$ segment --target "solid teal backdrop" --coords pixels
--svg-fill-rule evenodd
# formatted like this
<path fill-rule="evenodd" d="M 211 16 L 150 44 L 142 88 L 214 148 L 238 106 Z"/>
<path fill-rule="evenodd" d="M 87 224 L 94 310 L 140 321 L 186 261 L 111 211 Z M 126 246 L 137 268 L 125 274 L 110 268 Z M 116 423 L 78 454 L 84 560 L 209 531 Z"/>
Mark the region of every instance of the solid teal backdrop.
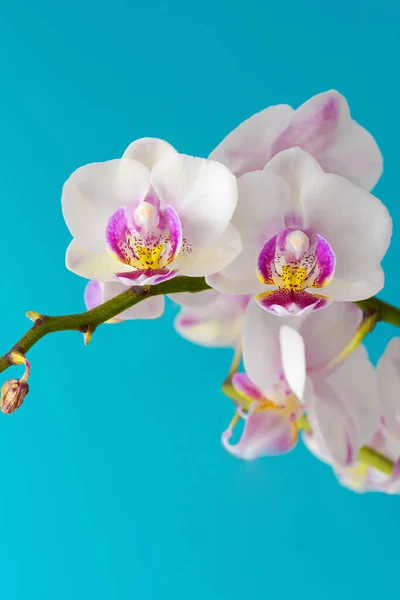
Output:
<path fill-rule="evenodd" d="M 102 327 L 87 349 L 76 332 L 48 337 L 31 351 L 31 392 L 20 412 L 0 418 L 0 555 L 2 600 L 235 600 L 261 598 L 324 600 L 370 599 L 392 594 L 398 561 L 397 536 L 400 532 L 400 498 L 377 495 L 359 496 L 339 487 L 329 469 L 300 446 L 288 456 L 248 464 L 231 458 L 220 446 L 220 435 L 232 415 L 232 405 L 219 393 L 232 353 L 193 346 L 179 338 L 171 326 L 176 309 L 170 304 L 162 320 Z M 372 0 L 235 1 L 219 0 L 188 1 L 70 0 L 66 2 L 14 0 L 0 7 L 1 94 L 0 99 L 0 170 L 2 283 L 0 337 L 4 352 L 29 325 L 23 314 L 28 310 L 59 314 L 83 310 L 83 280 L 64 269 L 64 253 L 70 237 L 61 216 L 60 195 L 63 182 L 78 165 L 119 156 L 131 141 L 146 135 L 166 138 L 182 152 L 204 156 L 240 121 L 270 104 L 287 103 L 297 106 L 316 93 L 335 87 L 348 97 L 354 117 L 376 136 L 385 157 L 385 174 L 376 191 L 400 222 L 398 166 L 400 138 L 398 60 L 400 46 L 399 3 L 391 0 L 380 4 Z M 400 242 L 396 234 L 385 264 L 388 280 L 381 298 L 399 303 L 398 257 Z M 381 324 L 367 344 L 375 361 L 396 329 Z"/>

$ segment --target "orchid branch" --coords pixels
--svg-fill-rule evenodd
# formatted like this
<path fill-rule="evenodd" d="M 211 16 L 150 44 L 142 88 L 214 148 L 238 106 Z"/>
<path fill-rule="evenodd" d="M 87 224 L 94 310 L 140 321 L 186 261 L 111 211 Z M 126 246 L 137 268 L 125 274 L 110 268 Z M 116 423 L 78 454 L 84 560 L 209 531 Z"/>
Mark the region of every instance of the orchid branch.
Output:
<path fill-rule="evenodd" d="M 381 321 L 395 326 L 400 327 L 400 309 L 388 303 L 381 300 L 376 297 L 371 297 L 370 299 L 353 302 L 363 310 L 365 314 L 372 314 L 376 313 L 378 322 Z"/>
<path fill-rule="evenodd" d="M 34 325 L 0 358 L 0 372 L 4 371 L 14 364 L 10 354 L 15 351 L 25 355 L 40 339 L 49 334 L 62 331 L 73 330 L 83 333 L 88 339 L 98 326 L 106 322 L 131 307 L 148 298 L 160 295 L 186 292 L 195 293 L 210 289 L 204 277 L 191 277 L 181 276 L 151 287 L 134 286 L 103 304 L 89 311 L 76 314 L 60 316 L 47 316 L 30 311 L 26 315 L 34 321 Z M 367 314 L 376 314 L 376 320 L 386 322 L 400 327 L 400 309 L 374 297 L 367 300 L 360 301 L 355 303 Z"/>
<path fill-rule="evenodd" d="M 129 288 L 124 292 L 95 308 L 82 313 L 59 316 L 48 316 L 32 311 L 27 312 L 27 317 L 34 321 L 33 325 L 18 341 L 13 347 L 0 358 L 0 373 L 15 364 L 25 363 L 29 373 L 29 364 L 25 357 L 26 353 L 42 338 L 48 334 L 63 331 L 72 330 L 81 332 L 84 336 L 85 344 L 89 342 L 92 335 L 99 325 L 103 324 L 124 311 L 144 300 L 158 295 L 180 293 L 184 292 L 195 293 L 210 289 L 204 277 L 189 277 L 181 276 L 159 284 L 155 286 L 134 286 Z M 365 334 L 372 330 L 377 321 L 383 321 L 400 327 L 400 309 L 393 306 L 374 297 L 367 300 L 355 302 L 364 312 Z M 394 464 L 391 460 L 368 447 L 363 447 L 360 451 L 359 460 L 387 474 L 392 474 Z M 24 381 L 21 389 L 21 380 L 10 380 L 8 393 L 10 401 L 10 410 L 5 406 L 4 412 L 12 412 L 19 406 L 29 389 Z M 231 383 L 232 375 L 238 368 L 241 358 L 241 348 L 237 347 L 231 367 L 222 389 L 226 395 L 237 401 L 236 393 Z M 299 427 L 307 431 L 311 431 L 307 418 L 303 416 L 298 423 Z M 367 315 L 372 315 L 370 320 Z"/>
<path fill-rule="evenodd" d="M 122 312 L 148 298 L 160 295 L 184 292 L 199 292 L 210 288 L 203 277 L 194 278 L 181 276 L 151 287 L 134 286 L 129 288 L 124 292 L 95 308 L 86 312 L 61 316 L 47 316 L 31 311 L 27 313 L 28 318 L 34 320 L 34 324 L 16 343 L 13 347 L 0 358 L 0 372 L 4 371 L 15 363 L 12 357 L 13 351 L 25 356 L 28 351 L 42 338 L 51 333 L 72 330 L 91 335 L 98 326 L 106 322 Z"/>

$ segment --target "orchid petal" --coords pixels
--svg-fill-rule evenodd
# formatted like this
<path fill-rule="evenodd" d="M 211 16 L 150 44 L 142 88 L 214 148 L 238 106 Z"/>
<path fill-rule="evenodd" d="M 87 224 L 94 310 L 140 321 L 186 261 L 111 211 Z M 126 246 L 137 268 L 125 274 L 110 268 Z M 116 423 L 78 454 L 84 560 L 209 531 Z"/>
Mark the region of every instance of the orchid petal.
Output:
<path fill-rule="evenodd" d="M 361 461 L 357 461 L 348 467 L 344 467 L 335 463 L 326 455 L 318 442 L 312 434 L 307 434 L 303 435 L 304 442 L 310 451 L 319 459 L 333 466 L 334 470 L 339 482 L 344 486 L 358 493 L 369 492 L 382 492 L 390 494 L 396 494 L 400 493 L 400 440 L 389 433 L 383 425 L 380 430 L 373 436 L 368 445 L 369 447 L 386 456 L 395 462 L 392 474 L 388 475 Z"/>
<path fill-rule="evenodd" d="M 270 390 L 282 370 L 282 365 L 280 351 L 279 332 L 280 328 L 285 322 L 278 317 L 270 314 L 260 308 L 253 300 L 249 304 L 244 319 L 242 339 L 243 353 L 243 359 L 245 370 L 250 379 L 262 392 L 265 397 L 268 397 Z"/>
<path fill-rule="evenodd" d="M 379 416 L 378 394 L 376 373 L 363 346 L 359 346 L 343 363 L 339 368 L 325 376 L 314 376 L 313 380 L 315 393 L 309 401 L 308 415 L 313 433 L 319 439 L 322 446 L 334 462 L 345 466 L 355 461 L 360 448 L 368 443 L 379 428 L 380 423 Z"/>
<path fill-rule="evenodd" d="M 324 172 L 322 168 L 312 155 L 298 148 L 292 148 L 283 151 L 270 160 L 264 170 L 267 174 L 271 172 L 283 178 L 290 187 L 291 197 L 291 213 L 300 220 L 295 225 L 303 227 L 303 209 L 301 201 L 302 191 L 307 182 L 325 176 Z M 292 225 L 287 223 L 288 227 Z"/>
<path fill-rule="evenodd" d="M 105 251 L 101 254 L 94 253 L 80 245 L 77 240 L 73 240 L 67 248 L 66 259 L 66 265 L 69 270 L 85 278 L 105 282 L 110 282 L 114 280 L 114 273 L 121 272 L 127 273 L 132 271 L 132 267 L 123 264 L 117 260 L 109 253 Z M 132 286 L 132 283 L 127 284 Z"/>
<path fill-rule="evenodd" d="M 290 326 L 284 325 L 279 332 L 281 352 L 281 356 L 283 371 L 286 381 L 293 392 L 302 401 L 306 380 L 306 369 L 304 341 L 300 333 Z"/>
<path fill-rule="evenodd" d="M 377 294 L 384 286 L 384 273 L 381 265 L 364 274 L 355 276 L 351 279 L 342 279 L 335 276 L 324 290 L 325 294 L 335 301 L 345 301 L 350 302 L 360 300 L 367 299 Z"/>
<path fill-rule="evenodd" d="M 263 292 L 268 288 L 259 281 L 255 276 L 251 276 L 243 280 L 238 280 L 232 279 L 222 274 L 224 270 L 221 272 L 210 275 L 206 277 L 206 282 L 214 289 L 225 294 L 255 294 Z M 275 289 L 275 286 L 270 286 L 270 290 Z M 245 248 L 242 252 L 246 252 Z"/>
<path fill-rule="evenodd" d="M 298 147 L 313 155 L 319 161 L 324 156 L 324 152 L 332 145 L 350 119 L 349 109 L 346 100 L 333 90 L 313 97 L 297 109 L 292 115 L 288 126 L 275 141 L 272 147 L 272 154 L 275 155 L 289 148 Z"/>
<path fill-rule="evenodd" d="M 312 372 L 320 370 L 334 359 L 347 345 L 354 336 L 362 320 L 362 310 L 352 303 L 340 302 L 335 302 L 322 311 L 315 311 L 311 313 L 303 320 L 299 330 L 304 340 L 305 344 L 306 359 L 307 369 Z"/>
<path fill-rule="evenodd" d="M 261 402 L 263 399 L 262 393 L 257 386 L 255 386 L 249 378 L 247 374 L 243 373 L 235 373 L 232 377 L 232 384 L 235 390 L 242 396 L 248 400 Z"/>
<path fill-rule="evenodd" d="M 344 97 L 335 90 L 331 90 L 313 97 L 297 109 L 293 114 L 287 127 L 275 141 L 272 147 L 272 156 L 288 148 L 297 146 L 313 155 L 326 172 L 338 174 L 369 191 L 374 186 L 383 172 L 383 161 L 381 153 L 372 135 L 359 125 L 351 118 L 348 105 Z"/>
<path fill-rule="evenodd" d="M 114 323 L 126 320 L 141 319 L 155 319 L 161 317 L 164 311 L 164 307 L 165 303 L 164 296 L 160 295 L 146 299 L 119 314 L 107 322 Z M 103 283 L 96 281 L 91 281 L 86 285 L 84 297 L 86 306 L 88 310 L 95 308 L 122 293 L 127 291 L 127 287 L 117 282 L 107 283 Z"/>
<path fill-rule="evenodd" d="M 135 160 L 143 164 L 150 172 L 158 162 L 168 157 L 177 155 L 177 151 L 168 143 L 162 139 L 154 138 L 142 138 L 131 143 L 125 151 L 122 158 L 127 158 Z"/>
<path fill-rule="evenodd" d="M 227 451 L 237 457 L 246 460 L 254 460 L 266 456 L 270 456 L 279 455 L 290 451 L 296 445 L 298 437 L 298 430 L 295 422 L 286 415 L 278 408 L 265 407 L 261 404 L 254 403 L 250 408 L 241 438 L 237 444 L 230 444 L 229 440 L 232 434 L 229 429 L 222 435 L 222 442 Z"/>
<path fill-rule="evenodd" d="M 89 281 L 85 288 L 84 295 L 84 300 L 87 310 L 90 310 L 102 304 L 103 300 L 102 286 L 99 281 Z"/>
<path fill-rule="evenodd" d="M 302 188 L 300 201 L 304 209 L 305 226 L 316 229 L 329 243 L 332 247 L 336 257 L 335 278 L 353 280 L 368 273 L 379 265 L 387 250 L 390 242 L 392 230 L 392 221 L 386 208 L 377 198 L 338 175 L 326 174 L 320 177 L 312 177 L 306 180 Z"/>
<path fill-rule="evenodd" d="M 200 310 L 204 309 L 208 311 L 209 306 L 215 303 L 220 296 L 218 292 L 214 290 L 209 289 L 201 292 L 195 293 L 185 292 L 173 294 L 169 295 L 169 298 L 181 306 L 185 308 L 191 309 Z"/>
<path fill-rule="evenodd" d="M 117 315 L 116 319 L 119 320 L 150 319 L 157 319 L 163 315 L 165 304 L 165 299 L 163 295 L 159 295 L 145 299 Z M 117 282 L 103 283 L 103 297 L 102 302 L 104 303 L 127 290 L 126 286 Z"/>
<path fill-rule="evenodd" d="M 229 429 L 222 435 L 222 442 L 226 450 L 238 458 L 245 460 L 255 460 L 264 456 L 274 456 L 288 452 L 293 449 L 297 442 L 298 436 L 298 430 L 295 422 L 285 415 L 281 414 L 280 408 L 265 408 L 261 405 L 254 404 L 250 409 L 249 413 L 246 420 L 241 438 L 237 444 L 230 444 L 229 440 L 232 434 Z"/>
<path fill-rule="evenodd" d="M 291 212 L 290 195 L 290 187 L 284 178 L 274 172 L 272 168 L 245 174 L 238 181 L 238 203 L 232 221 L 245 239 L 257 244 L 260 252 L 263 245 L 278 231 L 284 227 L 285 216 Z"/>
<path fill-rule="evenodd" d="M 237 203 L 237 187 L 236 180 L 232 173 L 223 165 L 213 161 L 178 154 L 164 159 L 155 165 L 151 174 L 151 182 L 162 203 L 171 205 L 177 212 L 182 223 L 183 235 L 188 244 L 199 247 L 205 247 L 211 245 L 222 235 L 231 219 Z"/>
<path fill-rule="evenodd" d="M 128 159 L 120 159 L 99 163 L 94 163 L 81 167 L 74 171 L 64 185 L 62 196 L 62 208 L 65 221 L 72 235 L 76 238 L 80 245 L 94 252 L 101 252 L 105 250 L 105 242 L 104 233 L 108 219 L 119 208 L 129 203 L 141 201 L 147 194 L 149 187 L 149 170 L 139 162 Z"/>
<path fill-rule="evenodd" d="M 360 446 L 366 445 L 379 428 L 380 424 L 380 415 L 378 395 L 377 377 L 376 370 L 369 359 L 367 350 L 362 344 L 355 349 L 339 368 L 328 375 L 326 379 L 339 395 L 346 406 L 357 429 Z"/>
<path fill-rule="evenodd" d="M 208 276 L 221 270 L 236 258 L 242 248 L 240 235 L 232 224 L 229 224 L 226 229 L 214 243 L 207 247 L 194 247 L 183 249 L 172 264 L 170 266 L 181 271 L 181 274 L 193 277 L 202 276 Z"/>
<path fill-rule="evenodd" d="M 211 154 L 210 158 L 228 166 L 238 177 L 247 172 L 263 169 L 266 164 L 271 157 L 271 148 L 275 139 L 286 127 L 294 111 L 289 105 L 275 105 L 257 113 L 242 123 L 227 136 Z"/>
<path fill-rule="evenodd" d="M 254 281 L 252 287 L 259 288 L 256 275 L 257 258 L 264 245 L 273 235 L 275 231 L 284 226 L 285 213 L 290 212 L 290 189 L 284 180 L 273 173 L 266 173 L 261 170 L 248 174 L 239 179 L 238 183 L 239 195 L 238 205 L 232 218 L 232 223 L 240 233 L 243 243 L 243 250 L 232 263 L 222 270 L 221 275 L 229 279 L 237 281 L 237 288 L 240 293 L 243 282 L 247 280 Z"/>
<path fill-rule="evenodd" d="M 348 105 L 344 97 L 334 89 L 315 96 L 307 101 L 295 111 L 287 105 L 272 106 L 254 115 L 242 123 L 227 136 L 209 157 L 228 166 L 238 177 L 247 172 L 262 169 L 272 157 L 289 148 L 298 147 L 314 156 L 326 172 L 336 173 L 368 190 L 372 188 L 378 180 L 382 172 L 382 156 L 374 139 L 368 132 L 351 118 Z"/>
<path fill-rule="evenodd" d="M 308 398 L 307 406 L 308 412 L 308 417 L 312 430 L 312 435 L 316 442 L 330 462 L 333 462 L 343 466 L 347 466 L 356 460 L 360 446 L 356 428 L 345 406 L 333 388 L 321 381 L 316 384 L 315 393 Z"/>
<path fill-rule="evenodd" d="M 396 436 L 400 436 L 400 337 L 396 337 L 389 342 L 385 350 L 378 363 L 377 370 L 379 397 L 382 415 L 389 430 Z"/>
<path fill-rule="evenodd" d="M 244 313 L 250 298 L 246 296 L 224 295 L 212 290 L 208 290 L 197 294 L 180 294 L 172 295 L 171 299 L 178 301 L 183 307 L 175 321 L 175 327 L 180 335 L 192 342 L 209 347 L 231 347 L 236 345 L 240 337 Z"/>

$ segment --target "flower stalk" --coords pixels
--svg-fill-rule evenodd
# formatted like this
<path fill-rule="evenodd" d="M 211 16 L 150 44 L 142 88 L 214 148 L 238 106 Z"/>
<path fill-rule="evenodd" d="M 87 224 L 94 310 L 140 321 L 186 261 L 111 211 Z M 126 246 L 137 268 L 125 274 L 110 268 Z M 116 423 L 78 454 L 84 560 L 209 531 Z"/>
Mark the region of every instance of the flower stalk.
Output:
<path fill-rule="evenodd" d="M 12 366 L 11 352 L 16 351 L 24 355 L 42 338 L 51 333 L 74 330 L 85 334 L 89 328 L 94 332 L 96 328 L 129 308 L 150 297 L 166 294 L 171 294 L 185 292 L 195 293 L 211 289 L 204 277 L 191 277 L 181 276 L 154 286 L 145 287 L 137 286 L 130 287 L 124 292 L 95 308 L 86 312 L 60 316 L 46 316 L 33 311 L 27 313 L 28 318 L 34 321 L 34 325 L 15 343 L 13 347 L 0 358 L 0 373 Z M 366 314 L 376 314 L 376 321 L 381 321 L 400 327 L 400 309 L 375 297 L 366 300 L 355 302 Z"/>

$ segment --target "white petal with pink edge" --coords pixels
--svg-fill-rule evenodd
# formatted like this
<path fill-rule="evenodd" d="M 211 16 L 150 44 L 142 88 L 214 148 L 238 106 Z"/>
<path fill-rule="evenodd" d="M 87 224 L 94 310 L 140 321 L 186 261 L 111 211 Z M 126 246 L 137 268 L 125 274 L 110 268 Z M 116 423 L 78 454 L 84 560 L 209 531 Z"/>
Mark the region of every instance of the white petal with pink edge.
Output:
<path fill-rule="evenodd" d="M 229 167 L 238 177 L 247 172 L 263 169 L 270 158 L 272 145 L 277 136 L 285 129 L 294 110 L 287 105 L 277 105 L 266 108 L 243 122 L 227 136 L 211 154 L 209 158 L 222 163 Z"/>
<path fill-rule="evenodd" d="M 238 176 L 248 172 L 261 169 L 277 154 L 289 148 L 299 147 L 313 155 L 326 172 L 336 173 L 368 190 L 374 186 L 382 173 L 383 165 L 382 155 L 372 135 L 352 119 L 346 99 L 335 89 L 317 95 L 308 100 L 295 111 L 287 105 L 272 106 L 250 117 L 230 133 L 211 154 L 212 158 L 226 164 Z"/>

